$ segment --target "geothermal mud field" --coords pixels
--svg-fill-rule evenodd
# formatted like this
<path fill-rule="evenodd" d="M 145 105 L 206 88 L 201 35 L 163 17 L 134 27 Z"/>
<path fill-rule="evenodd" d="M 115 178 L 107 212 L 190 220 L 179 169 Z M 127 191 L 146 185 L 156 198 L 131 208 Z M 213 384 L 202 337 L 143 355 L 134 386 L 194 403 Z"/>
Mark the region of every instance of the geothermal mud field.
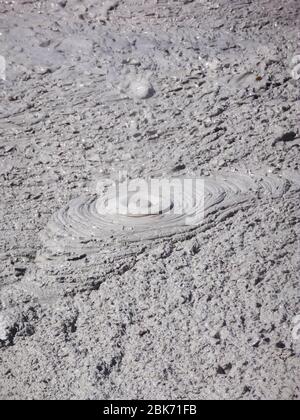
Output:
<path fill-rule="evenodd" d="M 131 0 L 109 1 L 96 0 L 0 1 L 0 399 L 300 399 L 299 201 L 300 195 L 299 146 L 300 136 L 300 2 L 296 0 Z M 203 187 L 197 196 L 185 191 L 181 215 L 173 215 L 174 199 L 162 195 L 160 208 L 155 195 L 141 203 L 141 213 L 114 211 L 108 183 L 138 179 L 202 179 Z M 126 209 L 129 203 L 124 199 L 120 204 Z"/>

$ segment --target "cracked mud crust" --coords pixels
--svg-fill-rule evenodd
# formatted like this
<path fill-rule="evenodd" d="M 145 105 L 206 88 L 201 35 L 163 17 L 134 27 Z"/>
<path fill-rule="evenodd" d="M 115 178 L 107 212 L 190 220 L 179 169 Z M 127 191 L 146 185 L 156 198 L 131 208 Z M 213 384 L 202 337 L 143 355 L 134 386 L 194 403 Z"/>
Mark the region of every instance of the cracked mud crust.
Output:
<path fill-rule="evenodd" d="M 299 0 L 231 0 L 146 0 L 98 1 L 94 0 L 26 1 L 0 1 L 0 129 L 0 399 L 265 399 L 298 400 L 300 396 L 299 201 L 300 77 Z M 119 220 L 111 216 L 115 236 L 106 234 L 107 219 L 99 221 L 91 204 L 95 199 L 95 184 L 99 178 L 116 179 L 120 171 L 126 171 L 131 179 L 155 177 L 188 177 L 195 173 L 208 181 L 209 210 L 204 223 L 187 230 L 160 214 L 155 214 L 156 225 L 139 219 L 140 227 L 124 233 Z"/>

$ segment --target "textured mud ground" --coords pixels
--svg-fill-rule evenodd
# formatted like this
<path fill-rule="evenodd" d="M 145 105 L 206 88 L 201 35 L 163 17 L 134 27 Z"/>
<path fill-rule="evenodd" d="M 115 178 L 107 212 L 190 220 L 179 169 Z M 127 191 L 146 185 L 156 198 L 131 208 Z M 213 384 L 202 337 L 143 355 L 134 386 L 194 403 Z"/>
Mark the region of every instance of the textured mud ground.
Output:
<path fill-rule="evenodd" d="M 0 80 L 0 215 L 0 398 L 5 399 L 201 398 L 252 399 L 299 399 L 299 367 L 300 347 L 295 328 L 300 311 L 299 296 L 299 83 L 291 75 L 291 62 L 299 50 L 299 0 L 241 1 L 126 0 L 107 2 L 93 0 L 29 1 L 0 1 L 0 54 L 6 59 L 6 81 Z M 40 235 L 55 213 L 75 198 L 94 193 L 94 183 L 101 176 L 115 178 L 120 170 L 126 170 L 131 177 L 186 175 L 196 172 L 205 178 L 220 171 L 272 178 L 270 193 L 256 193 L 243 205 L 226 212 L 219 208 L 207 224 L 188 232 L 150 241 L 136 241 L 134 246 L 116 241 L 98 246 L 91 252 L 52 252 Z"/>

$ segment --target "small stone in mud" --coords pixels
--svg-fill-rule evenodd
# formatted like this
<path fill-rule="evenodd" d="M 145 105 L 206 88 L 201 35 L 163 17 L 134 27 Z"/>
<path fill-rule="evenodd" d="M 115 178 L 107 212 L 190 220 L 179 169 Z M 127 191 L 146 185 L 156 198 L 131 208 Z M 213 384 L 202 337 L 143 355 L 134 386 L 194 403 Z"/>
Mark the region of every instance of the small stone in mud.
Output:
<path fill-rule="evenodd" d="M 51 73 L 52 73 L 52 69 L 49 67 L 39 66 L 35 66 L 37 67 L 33 67 L 35 68 L 33 69 L 35 73 L 41 75 L 45 75 Z"/>
<path fill-rule="evenodd" d="M 149 81 L 145 80 L 137 80 L 139 81 L 135 81 L 130 84 L 130 89 L 132 96 L 136 98 L 137 99 L 147 99 L 154 95 L 154 91 L 153 87 Z"/>
<path fill-rule="evenodd" d="M 225 108 L 221 107 L 218 108 L 212 112 L 209 116 L 210 118 L 214 118 L 222 114 L 225 110 Z"/>

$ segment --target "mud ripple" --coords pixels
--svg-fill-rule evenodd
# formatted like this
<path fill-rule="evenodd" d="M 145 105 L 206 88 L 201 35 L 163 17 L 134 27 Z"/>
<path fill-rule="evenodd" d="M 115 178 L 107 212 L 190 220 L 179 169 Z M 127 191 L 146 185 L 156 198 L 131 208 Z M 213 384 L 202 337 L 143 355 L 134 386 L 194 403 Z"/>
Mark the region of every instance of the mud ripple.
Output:
<path fill-rule="evenodd" d="M 115 195 L 110 192 L 100 195 L 82 196 L 71 201 L 67 206 L 56 213 L 42 233 L 42 240 L 46 248 L 55 252 L 71 252 L 77 249 L 84 249 L 109 251 L 111 245 L 126 243 L 130 248 L 129 244 L 158 239 L 188 232 L 196 229 L 200 226 L 209 222 L 212 215 L 221 215 L 229 209 L 238 209 L 241 204 L 246 202 L 253 203 L 262 199 L 276 199 L 281 197 L 289 190 L 292 183 L 292 178 L 299 179 L 299 175 L 285 177 L 271 174 L 239 175 L 231 173 L 202 179 L 191 188 L 174 189 L 172 194 L 165 194 L 160 187 L 157 194 L 147 195 L 139 194 L 138 204 L 128 199 L 128 195 L 124 196 L 120 195 L 116 203 Z"/>

